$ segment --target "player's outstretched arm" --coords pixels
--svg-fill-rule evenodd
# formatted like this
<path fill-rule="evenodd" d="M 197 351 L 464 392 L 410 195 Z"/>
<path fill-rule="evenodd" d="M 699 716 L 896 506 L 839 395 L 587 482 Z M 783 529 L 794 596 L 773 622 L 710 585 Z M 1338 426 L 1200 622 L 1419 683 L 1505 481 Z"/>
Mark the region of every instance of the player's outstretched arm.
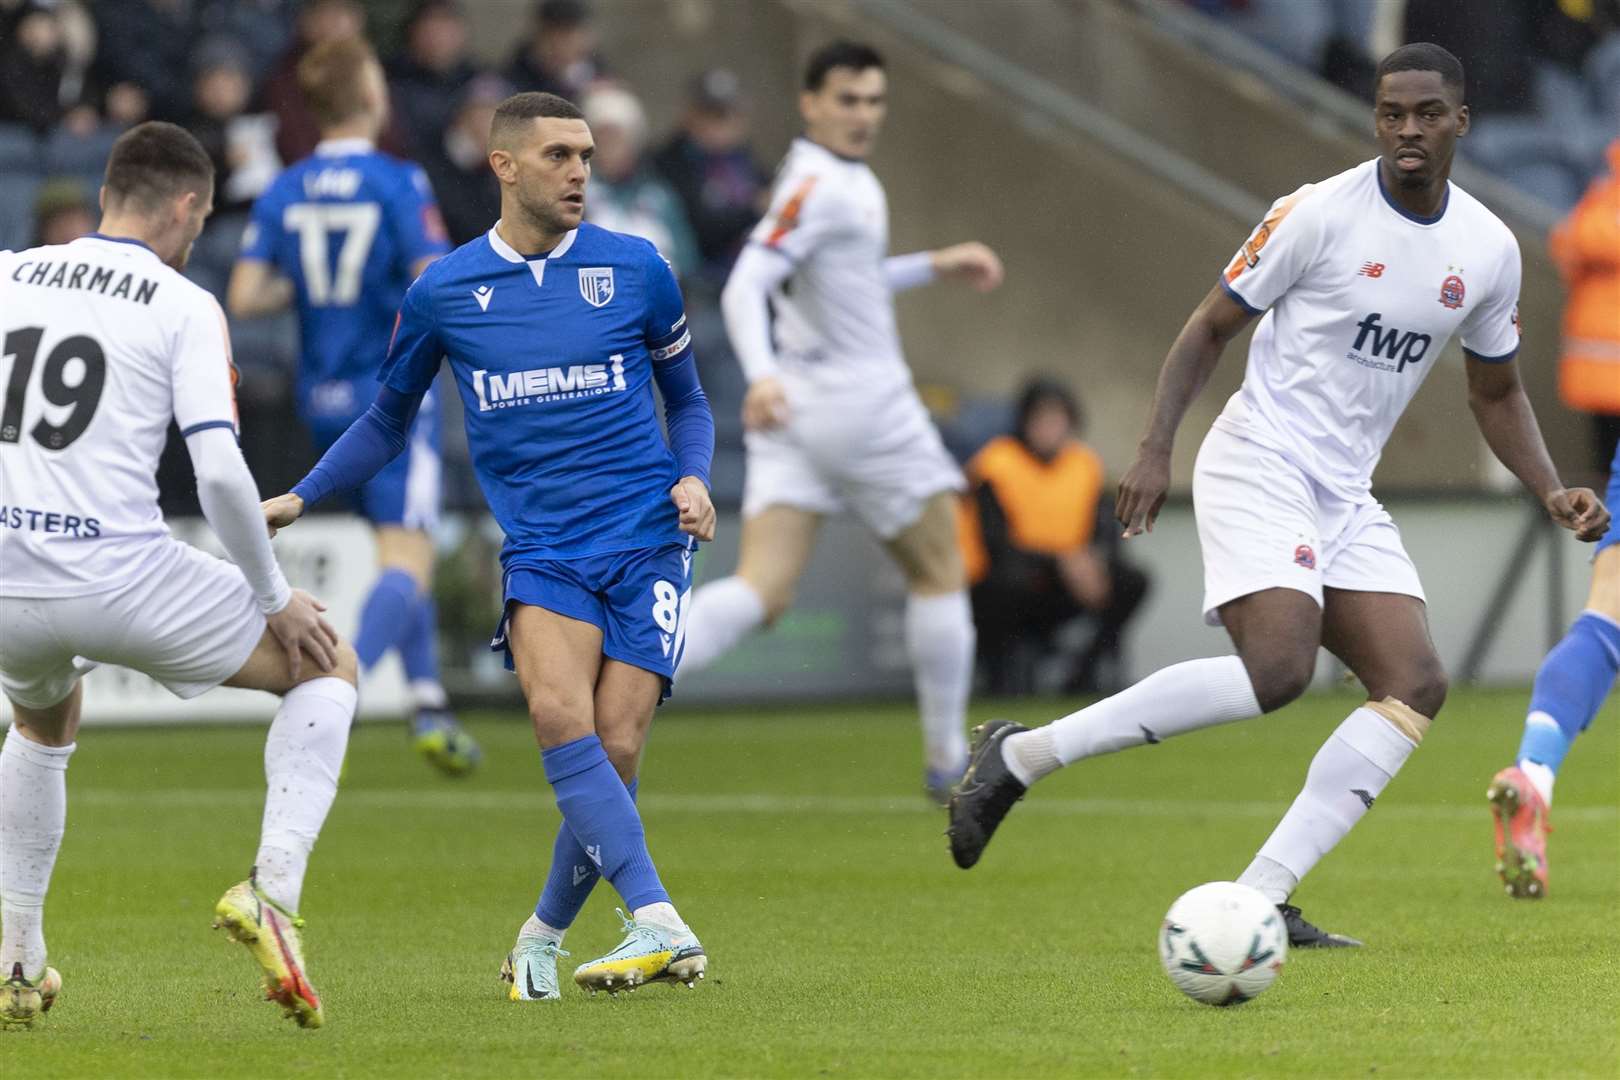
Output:
<path fill-rule="evenodd" d="M 294 287 L 291 281 L 276 273 L 273 264 L 255 259 L 239 259 L 233 267 L 227 289 L 226 306 L 232 316 L 238 318 L 253 318 L 273 314 L 288 308 L 294 300 Z"/>
<path fill-rule="evenodd" d="M 354 489 L 370 479 L 406 448 L 411 427 L 422 402 L 423 393 L 404 393 L 384 385 L 373 404 L 328 450 L 310 472 L 289 493 L 264 501 L 261 508 L 270 536 L 297 520 L 309 506 L 334 493 Z"/>
<path fill-rule="evenodd" d="M 1609 526 L 1610 514 L 1592 490 L 1585 488 L 1565 488 L 1549 455 L 1514 360 L 1492 361 L 1467 353 L 1467 371 L 1470 405 L 1480 429 L 1495 456 L 1542 502 L 1555 523 L 1576 533 L 1577 538 L 1590 543 L 1601 538 Z"/>
<path fill-rule="evenodd" d="M 928 253 L 933 275 L 941 279 L 961 282 L 980 292 L 989 292 L 998 287 L 1004 279 L 1004 268 L 999 256 L 988 246 L 980 242 L 972 241 L 949 246 Z"/>
<path fill-rule="evenodd" d="M 1187 409 L 1208 380 L 1226 346 L 1255 316 L 1218 286 L 1211 290 L 1191 315 L 1168 352 L 1161 369 L 1146 428 L 1134 460 L 1120 484 L 1116 502 L 1116 518 L 1124 528 L 1123 536 L 1127 539 L 1145 531 L 1150 532 L 1167 494 L 1174 437 Z"/>

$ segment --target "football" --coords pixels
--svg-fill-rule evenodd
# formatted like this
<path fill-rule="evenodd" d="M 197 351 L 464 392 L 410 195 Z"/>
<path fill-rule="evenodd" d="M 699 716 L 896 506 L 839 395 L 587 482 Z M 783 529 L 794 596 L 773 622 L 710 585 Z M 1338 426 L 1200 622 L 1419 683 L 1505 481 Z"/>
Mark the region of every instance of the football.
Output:
<path fill-rule="evenodd" d="M 1180 896 L 1166 914 L 1159 935 L 1160 958 L 1166 974 L 1179 989 L 1197 1001 L 1217 1006 L 1237 1005 L 1252 999 L 1272 985 L 1286 960 L 1287 936 L 1282 917 L 1274 905 L 1259 892 L 1242 884 L 1221 881 L 1199 885 Z"/>

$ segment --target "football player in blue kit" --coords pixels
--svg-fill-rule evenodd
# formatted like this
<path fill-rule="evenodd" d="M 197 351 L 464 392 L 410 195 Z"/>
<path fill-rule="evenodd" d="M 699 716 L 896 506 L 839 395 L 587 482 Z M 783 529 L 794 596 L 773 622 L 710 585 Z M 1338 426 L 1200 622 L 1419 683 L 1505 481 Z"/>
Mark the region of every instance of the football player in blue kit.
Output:
<path fill-rule="evenodd" d="M 322 139 L 312 156 L 286 169 L 256 202 L 226 299 L 233 316 L 254 317 L 295 305 L 303 338 L 296 390 L 298 408 L 321 450 L 331 446 L 374 399 L 394 320 L 405 287 L 450 246 L 424 173 L 419 167 L 378 151 L 374 142 L 387 117 L 387 91 L 381 67 L 364 41 L 351 39 L 325 43 L 310 52 L 297 69 L 300 86 L 321 127 Z M 434 549 L 430 533 L 440 508 L 439 417 L 433 394 L 427 394 L 405 452 L 354 493 L 353 506 L 373 525 L 381 571 L 364 604 L 354 642 L 363 669 L 369 670 L 392 648 L 400 656 L 415 708 L 411 734 L 418 751 L 447 774 L 462 775 L 475 767 L 480 750 L 454 719 L 438 675 L 436 612 L 431 590 Z"/>
<path fill-rule="evenodd" d="M 492 512 L 503 528 L 504 613 L 493 644 L 519 678 L 562 818 L 547 883 L 501 970 L 512 1000 L 555 1000 L 562 938 L 599 877 L 607 877 L 630 911 L 624 939 L 613 951 L 576 969 L 575 982 L 589 991 L 631 989 L 650 980 L 694 984 L 707 966 L 702 945 L 674 908 L 650 856 L 635 801 L 637 770 L 648 728 L 680 660 L 695 544 L 712 538 L 716 517 L 707 491 L 714 422 L 697 376 L 681 295 L 669 266 L 648 241 L 581 223 L 594 142 L 576 106 L 551 94 L 521 93 L 502 103 L 492 121 L 489 158 L 502 187 L 501 218 L 487 234 L 434 263 L 407 291 L 374 404 L 290 493 L 264 503 L 271 528 L 288 526 L 316 500 L 365 482 L 408 445 L 410 424 L 446 357 L 463 402 L 472 461 Z M 662 395 L 668 436 L 660 429 L 652 383 Z"/>

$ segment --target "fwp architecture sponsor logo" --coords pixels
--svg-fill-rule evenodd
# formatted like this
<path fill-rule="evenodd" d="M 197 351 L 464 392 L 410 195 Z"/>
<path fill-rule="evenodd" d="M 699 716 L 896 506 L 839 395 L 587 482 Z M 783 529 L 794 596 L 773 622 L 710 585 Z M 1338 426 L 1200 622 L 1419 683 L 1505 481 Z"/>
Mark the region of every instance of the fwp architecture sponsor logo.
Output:
<path fill-rule="evenodd" d="M 606 363 L 535 368 L 511 372 L 493 372 L 483 369 L 472 372 L 471 378 L 480 411 L 485 411 L 610 394 L 627 389 L 622 354 L 613 354 Z"/>

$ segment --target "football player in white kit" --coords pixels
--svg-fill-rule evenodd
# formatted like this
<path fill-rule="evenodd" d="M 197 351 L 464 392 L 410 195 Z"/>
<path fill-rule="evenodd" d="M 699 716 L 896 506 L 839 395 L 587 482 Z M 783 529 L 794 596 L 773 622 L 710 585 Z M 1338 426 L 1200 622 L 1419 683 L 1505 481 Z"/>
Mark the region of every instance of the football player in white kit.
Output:
<path fill-rule="evenodd" d="M 916 392 L 897 337 L 892 294 L 946 277 L 988 292 L 1002 282 L 1001 262 L 989 248 L 976 242 L 898 256 L 888 256 L 888 207 L 883 187 L 866 162 L 886 113 L 886 77 L 881 55 L 866 45 L 834 41 L 810 58 L 799 103 L 806 133 L 795 141 L 777 176 L 770 208 L 737 261 L 721 298 L 728 335 L 750 385 L 743 404 L 747 459 L 739 565 L 735 574 L 697 589 L 689 616 L 682 672 L 702 669 L 760 626 L 771 624 L 789 608 L 823 516 L 850 511 L 882 539 L 909 582 L 904 631 L 924 730 L 927 790 L 941 803 L 966 765 L 965 715 L 973 669 L 974 631 L 956 534 L 955 500 L 963 480 Z"/>
<path fill-rule="evenodd" d="M 1517 372 L 1519 255 L 1512 232 L 1483 205 L 1448 180 L 1456 139 L 1469 128 L 1461 64 L 1440 46 L 1413 43 L 1392 53 L 1379 64 L 1374 118 L 1382 156 L 1279 200 L 1189 319 L 1164 362 L 1146 433 L 1121 486 L 1116 511 L 1128 537 L 1150 530 L 1168 489 L 1171 443 L 1179 422 L 1230 340 L 1264 311 L 1250 346 L 1244 383 L 1216 421 L 1197 457 L 1192 490 L 1205 568 L 1204 615 L 1229 632 L 1239 655 L 1187 661 L 1162 670 L 1123 692 L 1038 729 L 998 721 L 976 730 L 971 767 L 951 802 L 950 846 L 958 866 L 974 866 L 1003 816 L 1034 782 L 1065 764 L 1278 709 L 1305 692 L 1323 644 L 1358 676 L 1370 698 L 1338 727 L 1311 762 L 1304 788 L 1239 880 L 1277 903 L 1294 947 L 1358 945 L 1358 941 L 1313 927 L 1287 900 L 1300 880 L 1358 821 L 1420 742 L 1446 697 L 1446 675 L 1430 638 L 1421 583 L 1393 522 L 1370 492 L 1370 478 L 1393 426 L 1453 334 L 1465 349 L 1469 405 L 1492 451 L 1541 500 L 1551 518 L 1586 542 L 1602 536 L 1610 516 L 1590 489 L 1563 487 L 1544 444 Z"/>
<path fill-rule="evenodd" d="M 307 859 L 334 795 L 356 701 L 354 654 L 323 619 L 321 603 L 289 587 L 272 554 L 254 483 L 238 447 L 230 345 L 223 313 L 213 297 L 179 273 L 213 203 L 213 170 L 206 152 L 190 134 L 172 124 L 146 123 L 125 132 L 111 150 L 101 194 L 103 215 L 99 231 L 68 244 L 0 254 L 0 332 L 6 373 L 0 405 L 0 677 L 14 719 L 0 752 L 0 1024 L 29 1025 L 53 1004 L 62 980 L 47 961 L 42 908 L 64 829 L 67 767 L 76 745 L 85 673 L 102 661 L 141 670 L 184 699 L 224 684 L 282 695 L 264 750 L 268 792 L 253 873 L 218 900 L 214 923 L 246 946 L 263 969 L 265 993 L 305 1027 L 321 1024 L 321 1004 L 304 971 L 296 913 Z M 180 427 L 195 470 L 200 506 L 235 566 L 173 539 L 160 515 L 155 473 L 171 419 Z"/>

